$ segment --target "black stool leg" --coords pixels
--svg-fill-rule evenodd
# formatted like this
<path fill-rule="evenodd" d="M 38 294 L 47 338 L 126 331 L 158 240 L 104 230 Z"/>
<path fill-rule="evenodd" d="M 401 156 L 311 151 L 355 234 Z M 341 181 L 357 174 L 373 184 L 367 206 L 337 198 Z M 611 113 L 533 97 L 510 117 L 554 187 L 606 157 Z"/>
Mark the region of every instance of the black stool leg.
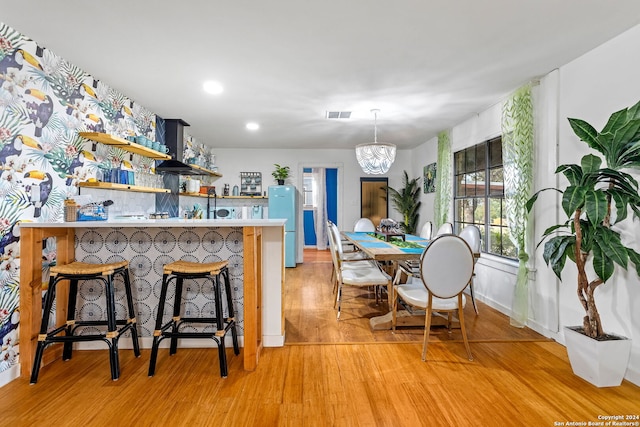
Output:
<path fill-rule="evenodd" d="M 229 272 L 226 266 L 221 273 L 223 278 L 225 282 L 225 286 L 226 296 L 228 308 L 229 318 L 234 318 L 232 327 L 231 325 L 231 330 L 234 352 L 235 356 L 239 354 L 239 347 L 236 327 L 235 318 L 235 311 L 233 306 L 233 302 L 231 292 L 231 286 L 229 278 Z"/>
<path fill-rule="evenodd" d="M 39 338 L 34 359 L 30 381 L 30 385 L 37 383 L 39 372 L 43 354 L 47 341 L 40 337 L 46 336 L 48 327 L 49 319 L 55 297 L 55 288 L 57 283 L 57 279 L 51 276 L 48 289 L 45 295 L 44 305 Z"/>
<path fill-rule="evenodd" d="M 220 274 L 217 274 L 212 281 L 214 285 L 214 289 L 216 313 L 216 320 L 218 343 L 218 347 L 220 370 L 221 377 L 226 378 L 228 374 L 225 344 L 225 333 L 224 316 L 222 302 L 222 295 L 220 283 Z"/>
<path fill-rule="evenodd" d="M 110 340 L 109 348 L 110 350 L 110 361 L 112 380 L 118 380 L 120 371 L 119 369 L 118 346 L 118 335 L 116 318 L 115 297 L 115 292 L 112 275 L 110 275 L 105 278 L 99 278 L 105 282 L 105 286 L 107 299 L 106 307 L 107 311 L 107 331 L 106 338 Z"/>
<path fill-rule="evenodd" d="M 72 336 L 74 327 L 73 322 L 75 319 L 75 314 L 77 297 L 78 285 L 78 279 L 70 279 L 67 313 L 67 324 L 65 332 L 65 336 Z M 66 361 L 72 359 L 73 341 L 68 341 L 63 344 L 63 354 L 62 359 Z"/>
<path fill-rule="evenodd" d="M 137 328 L 136 317 L 134 305 L 129 274 L 128 268 L 124 268 L 120 273 L 124 279 L 124 283 L 126 295 L 128 310 L 129 318 L 132 323 L 130 323 L 131 327 L 131 335 L 134 352 L 135 357 L 140 357 L 141 353 L 140 352 L 139 342 Z"/>
<path fill-rule="evenodd" d="M 161 332 L 164 313 L 164 309 L 169 279 L 167 274 L 163 274 L 163 276 L 157 312 L 156 319 L 152 348 L 150 359 L 150 363 L 148 372 L 148 376 L 154 376 L 159 343 L 162 336 Z"/>
<path fill-rule="evenodd" d="M 176 354 L 177 350 L 178 332 L 179 322 L 174 319 L 180 318 L 181 306 L 181 300 L 183 288 L 184 278 L 181 276 L 177 276 L 176 283 L 176 290 L 173 311 L 172 329 L 172 333 L 170 343 L 170 355 Z"/>

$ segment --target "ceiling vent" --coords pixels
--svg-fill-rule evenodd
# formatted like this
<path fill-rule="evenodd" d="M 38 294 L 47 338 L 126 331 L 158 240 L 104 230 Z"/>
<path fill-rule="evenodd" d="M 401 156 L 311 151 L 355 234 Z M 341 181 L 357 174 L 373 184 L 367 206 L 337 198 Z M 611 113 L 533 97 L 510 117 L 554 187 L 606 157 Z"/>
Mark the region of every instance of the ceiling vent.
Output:
<path fill-rule="evenodd" d="M 349 119 L 351 115 L 351 111 L 326 111 L 326 118 L 329 119 Z"/>

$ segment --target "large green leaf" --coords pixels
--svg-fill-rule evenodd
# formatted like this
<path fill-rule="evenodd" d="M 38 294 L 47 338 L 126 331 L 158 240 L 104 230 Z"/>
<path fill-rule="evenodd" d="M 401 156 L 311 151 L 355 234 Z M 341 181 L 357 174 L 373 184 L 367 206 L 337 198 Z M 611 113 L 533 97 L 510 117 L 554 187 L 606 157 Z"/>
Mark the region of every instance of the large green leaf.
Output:
<path fill-rule="evenodd" d="M 579 165 L 571 164 L 564 164 L 566 165 L 561 165 L 557 167 L 555 173 L 563 173 L 571 185 L 579 185 L 582 179 L 583 173 L 582 169 Z"/>
<path fill-rule="evenodd" d="M 625 167 L 633 167 L 635 168 L 640 167 L 640 141 L 636 141 L 625 145 L 624 150 L 620 154 L 621 159 L 622 157 L 621 163 L 625 165 Z"/>
<path fill-rule="evenodd" d="M 561 273 L 564 267 L 567 255 L 567 248 L 573 247 L 572 242 L 576 242 L 574 236 L 559 236 L 549 240 L 544 246 L 543 257 L 547 265 L 551 266 L 552 270 L 561 281 Z"/>
<path fill-rule="evenodd" d="M 618 233 L 606 227 L 598 227 L 594 237 L 595 237 L 595 241 L 594 250 L 597 245 L 603 253 L 605 257 L 609 258 L 622 267 L 626 269 L 628 262 L 628 255 L 626 249 L 621 241 Z"/>
<path fill-rule="evenodd" d="M 606 133 L 614 134 L 617 129 L 622 126 L 627 122 L 627 109 L 623 109 L 613 113 L 610 117 L 607 123 L 603 129 L 602 128 L 601 134 L 608 134 Z"/>
<path fill-rule="evenodd" d="M 567 216 L 571 217 L 576 210 L 580 208 L 584 205 L 585 196 L 587 188 L 579 186 L 568 186 L 563 195 L 562 202 L 562 206 Z"/>
<path fill-rule="evenodd" d="M 594 172 L 598 170 L 601 166 L 602 162 L 601 158 L 591 154 L 589 154 L 582 157 L 581 161 L 581 165 L 583 173 L 586 174 Z"/>
<path fill-rule="evenodd" d="M 541 193 L 546 191 L 551 190 L 555 191 L 561 194 L 563 193 L 562 191 L 555 188 L 548 187 L 550 188 L 545 188 L 538 191 L 526 202 L 525 207 L 528 213 L 530 213 L 531 209 Z"/>
<path fill-rule="evenodd" d="M 601 151 L 599 144 L 596 139 L 598 132 L 590 124 L 583 120 L 573 118 L 569 118 L 568 120 L 575 134 L 583 141 L 587 143 L 590 147 L 595 149 Z"/>
<path fill-rule="evenodd" d="M 640 276 L 640 254 L 631 248 L 626 248 L 628 256 L 630 261 L 635 265 L 637 274 Z"/>
<path fill-rule="evenodd" d="M 592 224 L 598 224 L 602 222 L 607 214 L 607 199 L 605 193 L 601 190 L 589 190 L 585 192 L 584 206 L 588 218 Z"/>
<path fill-rule="evenodd" d="M 596 274 L 604 283 L 610 278 L 613 273 L 614 269 L 614 264 L 611 258 L 607 257 L 605 252 L 598 245 L 594 245 L 593 250 L 593 267 Z"/>
<path fill-rule="evenodd" d="M 612 198 L 616 209 L 616 214 L 615 219 L 611 224 L 622 221 L 627 217 L 627 207 L 629 200 L 625 194 L 614 189 L 608 191 Z"/>
<path fill-rule="evenodd" d="M 639 102 L 627 109 L 627 119 L 629 120 L 640 119 L 640 102 Z"/>

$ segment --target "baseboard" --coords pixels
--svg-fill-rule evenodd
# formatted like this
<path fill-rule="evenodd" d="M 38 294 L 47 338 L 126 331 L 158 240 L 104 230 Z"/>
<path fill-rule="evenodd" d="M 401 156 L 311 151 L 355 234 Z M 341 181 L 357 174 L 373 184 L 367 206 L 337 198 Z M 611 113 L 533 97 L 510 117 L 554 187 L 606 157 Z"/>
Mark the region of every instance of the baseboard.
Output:
<path fill-rule="evenodd" d="M 550 330 L 545 327 L 541 324 L 532 319 L 528 319 L 526 326 L 538 333 L 546 337 L 558 341 L 558 333 Z M 511 312 L 511 308 L 504 305 L 493 300 L 482 297 L 476 296 L 477 299 L 490 307 L 509 317 Z"/>
<path fill-rule="evenodd" d="M 283 347 L 285 342 L 285 336 L 284 334 L 282 335 L 272 335 L 274 336 L 267 335 L 263 335 L 263 346 L 266 347 Z"/>
<path fill-rule="evenodd" d="M 20 363 L 17 363 L 4 371 L 0 372 L 0 387 L 5 385 L 19 377 L 21 368 Z"/>

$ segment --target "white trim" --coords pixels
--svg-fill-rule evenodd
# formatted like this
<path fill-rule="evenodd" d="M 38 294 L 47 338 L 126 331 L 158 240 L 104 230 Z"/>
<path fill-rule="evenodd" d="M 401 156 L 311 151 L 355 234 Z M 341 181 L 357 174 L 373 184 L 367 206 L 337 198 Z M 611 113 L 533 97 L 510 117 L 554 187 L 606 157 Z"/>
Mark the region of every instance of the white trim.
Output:
<path fill-rule="evenodd" d="M 0 388 L 12 381 L 16 379 L 20 376 L 21 364 L 17 363 L 18 364 L 13 365 L 8 369 L 0 373 Z"/>

